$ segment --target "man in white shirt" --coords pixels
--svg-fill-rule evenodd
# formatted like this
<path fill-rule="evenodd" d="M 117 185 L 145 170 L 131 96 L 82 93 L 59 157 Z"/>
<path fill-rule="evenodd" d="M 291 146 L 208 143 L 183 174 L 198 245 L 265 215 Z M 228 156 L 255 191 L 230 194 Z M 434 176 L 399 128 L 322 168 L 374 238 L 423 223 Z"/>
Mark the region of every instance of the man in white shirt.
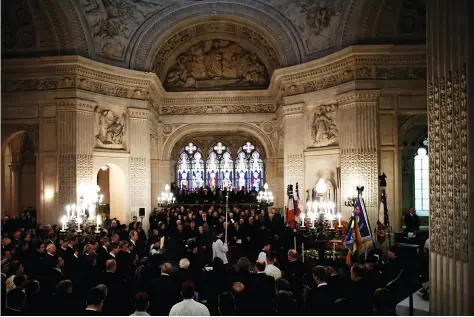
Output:
<path fill-rule="evenodd" d="M 213 254 L 213 258 L 217 257 L 221 258 L 224 264 L 227 264 L 228 262 L 226 254 L 228 250 L 227 244 L 222 241 L 223 233 L 224 232 L 221 232 L 217 234 L 217 238 L 218 238 L 212 245 Z"/>
<path fill-rule="evenodd" d="M 282 274 L 280 269 L 274 265 L 275 261 L 275 254 L 274 252 L 270 252 L 266 258 L 267 264 L 264 271 L 266 275 L 271 276 L 276 280 L 280 278 L 281 278 Z"/>
<path fill-rule="evenodd" d="M 261 251 L 258 256 L 257 262 L 258 261 L 266 262 L 267 257 L 267 253 L 269 252 L 271 248 L 271 244 L 269 243 L 265 243 L 262 250 Z"/>
<path fill-rule="evenodd" d="M 176 304 L 172 307 L 170 311 L 169 316 L 210 316 L 210 312 L 206 306 L 198 302 L 193 299 L 195 295 L 195 287 L 193 281 L 185 281 L 182 285 L 182 291 L 181 293 L 183 297 L 183 301 Z"/>

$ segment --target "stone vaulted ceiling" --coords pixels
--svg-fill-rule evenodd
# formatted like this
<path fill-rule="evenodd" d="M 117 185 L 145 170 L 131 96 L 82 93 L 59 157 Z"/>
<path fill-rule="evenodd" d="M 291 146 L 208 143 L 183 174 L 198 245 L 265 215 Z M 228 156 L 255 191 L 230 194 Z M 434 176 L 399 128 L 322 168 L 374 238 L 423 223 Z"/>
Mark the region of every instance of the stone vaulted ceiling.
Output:
<path fill-rule="evenodd" d="M 316 59 L 349 45 L 361 43 L 423 43 L 425 36 L 425 0 L 177 0 L 3 0 L 2 5 L 2 58 L 76 54 L 109 64 L 131 69 L 155 72 L 168 89 L 180 90 L 234 88 L 259 88 L 267 86 L 272 73 L 276 69 Z"/>

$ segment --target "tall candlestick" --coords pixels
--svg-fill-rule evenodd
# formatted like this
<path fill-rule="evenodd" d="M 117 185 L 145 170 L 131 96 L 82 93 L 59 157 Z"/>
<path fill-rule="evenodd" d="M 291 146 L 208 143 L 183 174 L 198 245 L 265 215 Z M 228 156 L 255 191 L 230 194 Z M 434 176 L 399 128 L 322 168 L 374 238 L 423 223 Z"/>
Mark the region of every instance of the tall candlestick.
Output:
<path fill-rule="evenodd" d="M 76 205 L 74 204 L 72 204 L 71 209 L 71 218 L 75 218 L 74 212 L 76 208 Z"/>
<path fill-rule="evenodd" d="M 341 215 L 339 212 L 337 215 L 338 223 L 338 227 L 341 228 L 342 227 L 341 222 Z"/>
<path fill-rule="evenodd" d="M 82 223 L 82 219 L 78 217 L 76 221 L 77 221 L 77 226 L 78 224 L 77 231 L 77 232 L 81 232 L 82 231 L 80 227 L 81 223 Z"/>
<path fill-rule="evenodd" d="M 101 217 L 102 216 L 98 215 L 96 217 L 96 229 L 95 233 L 100 233 L 99 227 L 101 223 Z"/>
<path fill-rule="evenodd" d="M 61 219 L 62 224 L 62 228 L 61 232 L 65 232 L 66 228 L 66 224 L 67 220 L 66 216 L 63 216 Z"/>
<path fill-rule="evenodd" d="M 71 218 L 70 217 L 70 211 L 71 209 L 70 205 L 67 205 L 66 208 L 67 215 L 67 219 Z"/>

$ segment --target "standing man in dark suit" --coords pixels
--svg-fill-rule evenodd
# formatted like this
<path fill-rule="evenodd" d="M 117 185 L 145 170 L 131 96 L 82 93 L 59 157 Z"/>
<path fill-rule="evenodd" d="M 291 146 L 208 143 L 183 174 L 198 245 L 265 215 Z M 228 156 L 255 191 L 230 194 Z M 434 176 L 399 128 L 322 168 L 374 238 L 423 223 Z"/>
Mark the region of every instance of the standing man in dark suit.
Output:
<path fill-rule="evenodd" d="M 108 255 L 109 238 L 105 236 L 100 239 L 100 245 L 96 251 L 97 255 L 97 268 L 98 272 L 103 272 L 105 269 L 105 262 L 107 261 Z"/>
<path fill-rule="evenodd" d="M 329 289 L 333 295 L 334 299 L 344 298 L 346 297 L 347 289 L 347 280 L 339 273 L 338 269 L 330 266 L 329 265 L 327 269 L 328 275 L 328 279 L 327 281 Z"/>
<path fill-rule="evenodd" d="M 117 255 L 119 251 L 119 247 L 118 243 L 113 242 L 109 244 L 108 249 L 109 252 L 107 256 L 107 260 L 115 260 Z"/>
<path fill-rule="evenodd" d="M 180 301 L 181 297 L 179 287 L 175 282 L 170 275 L 173 268 L 170 263 L 163 263 L 161 270 L 161 275 L 151 280 L 148 285 L 148 292 L 150 300 L 150 306 L 149 311 L 151 316 L 167 316 L 174 304 Z"/>
<path fill-rule="evenodd" d="M 55 267 L 57 260 L 56 251 L 56 247 L 55 245 L 50 243 L 46 247 L 46 253 L 43 259 L 44 263 L 45 263 L 45 267 L 50 268 L 51 268 Z"/>
<path fill-rule="evenodd" d="M 299 309 L 303 307 L 304 300 L 303 299 L 303 292 L 304 270 L 304 265 L 298 258 L 297 250 L 291 249 L 288 252 L 288 262 L 284 271 L 284 278 L 289 282 L 291 286 L 291 290 L 297 301 Z"/>
<path fill-rule="evenodd" d="M 318 314 L 321 315 L 330 315 L 334 302 L 334 298 L 328 286 L 327 282 L 328 276 L 326 268 L 322 266 L 317 266 L 312 269 L 312 273 L 313 279 L 317 286 L 311 290 L 307 297 L 305 301 L 305 314 L 306 316 Z"/>
<path fill-rule="evenodd" d="M 417 232 L 419 231 L 420 223 L 419 217 L 416 214 L 416 212 L 414 208 L 411 208 L 410 207 L 409 212 L 405 217 L 404 219 L 405 229 L 406 232 Z"/>
<path fill-rule="evenodd" d="M 90 289 L 87 296 L 87 307 L 83 313 L 82 315 L 87 316 L 97 316 L 101 315 L 102 309 L 106 298 L 106 294 L 100 288 L 96 287 Z"/>
<path fill-rule="evenodd" d="M 6 301 L 7 303 L 7 307 L 4 312 L 5 316 L 22 316 L 22 310 L 26 300 L 26 296 L 22 289 L 20 288 L 16 288 L 8 292 Z"/>
<path fill-rule="evenodd" d="M 273 277 L 266 275 L 265 271 L 266 263 L 263 261 L 257 261 L 255 265 L 257 272 L 257 274 L 252 275 L 250 282 L 250 287 L 248 288 L 251 294 L 250 298 L 252 299 L 254 308 L 256 309 L 255 314 L 258 315 L 268 315 L 276 312 L 273 310 L 273 299 L 275 295 L 275 280 Z"/>

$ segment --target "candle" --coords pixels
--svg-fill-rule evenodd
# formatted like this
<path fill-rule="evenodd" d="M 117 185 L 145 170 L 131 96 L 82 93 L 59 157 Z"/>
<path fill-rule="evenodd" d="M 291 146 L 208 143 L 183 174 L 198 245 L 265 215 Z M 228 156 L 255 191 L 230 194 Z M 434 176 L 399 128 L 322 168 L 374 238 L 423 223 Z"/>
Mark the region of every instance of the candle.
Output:
<path fill-rule="evenodd" d="M 75 213 L 76 206 L 74 203 L 71 207 L 71 218 L 75 218 L 74 211 Z"/>
<path fill-rule="evenodd" d="M 66 227 L 67 220 L 67 216 L 64 215 L 61 219 L 62 225 L 62 230 L 60 231 L 64 232 L 67 228 Z"/>
<path fill-rule="evenodd" d="M 331 213 L 329 217 L 330 223 L 330 229 L 333 230 L 334 228 L 333 224 L 333 220 L 334 220 L 332 215 Z"/>
<path fill-rule="evenodd" d="M 96 212 L 95 207 L 97 207 L 93 204 L 92 203 L 89 207 L 89 218 L 93 219 L 94 217 L 95 219 L 95 210 Z"/>
<path fill-rule="evenodd" d="M 81 232 L 81 230 L 80 226 L 82 222 L 82 219 L 78 217 L 76 221 L 77 221 L 78 229 L 77 227 L 77 232 Z"/>
<path fill-rule="evenodd" d="M 341 215 L 339 212 L 337 215 L 338 222 L 338 226 L 339 228 L 342 227 L 341 222 Z"/>
<path fill-rule="evenodd" d="M 101 217 L 102 216 L 98 215 L 96 217 L 96 233 L 100 233 L 99 227 L 101 223 Z"/>
<path fill-rule="evenodd" d="M 70 205 L 67 205 L 66 208 L 67 215 L 67 219 L 71 218 L 70 217 L 70 211 L 71 209 Z"/>

